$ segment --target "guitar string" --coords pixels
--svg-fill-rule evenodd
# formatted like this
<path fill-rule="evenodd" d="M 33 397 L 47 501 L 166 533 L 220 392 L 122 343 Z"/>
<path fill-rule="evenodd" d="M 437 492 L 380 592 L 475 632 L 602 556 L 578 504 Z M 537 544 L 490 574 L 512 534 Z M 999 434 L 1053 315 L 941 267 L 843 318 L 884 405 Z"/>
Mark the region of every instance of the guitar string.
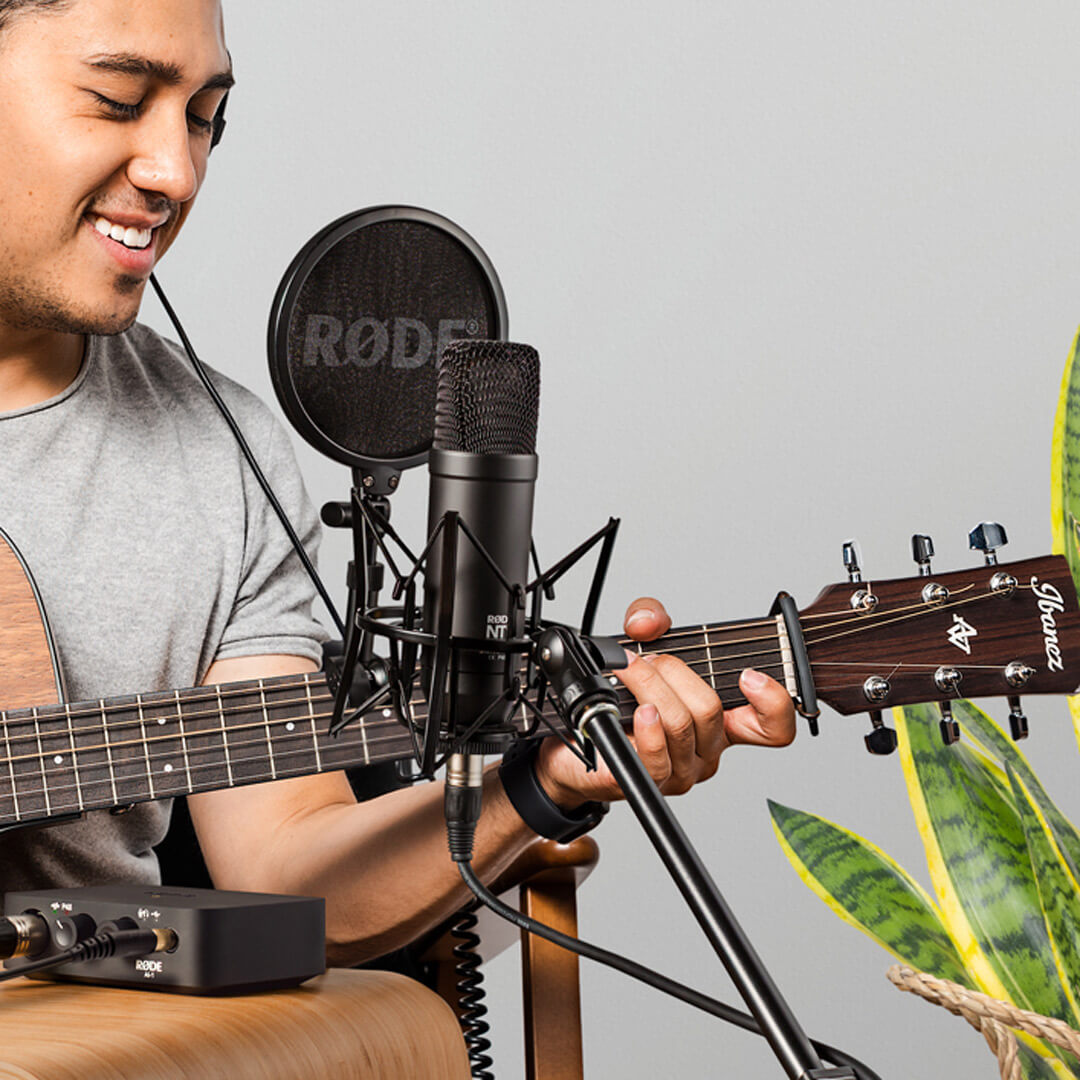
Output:
<path fill-rule="evenodd" d="M 981 596 L 967 597 L 941 605 L 936 605 L 932 608 L 928 608 L 924 605 L 913 605 L 908 614 L 895 615 L 891 612 L 881 612 L 882 616 L 888 614 L 889 618 L 877 618 L 872 620 L 868 619 L 864 615 L 860 626 L 853 629 L 832 634 L 825 637 L 816 639 L 814 643 L 820 643 L 820 641 L 831 640 L 892 623 L 902 621 L 935 611 L 939 611 L 945 608 L 965 605 L 980 599 L 995 595 L 991 592 Z M 79 712 L 75 710 L 66 710 L 62 715 L 57 712 L 51 716 L 47 713 L 42 714 L 40 710 L 32 710 L 30 715 L 26 716 L 24 722 L 14 717 L 10 721 L 12 725 L 17 725 L 21 722 L 34 725 L 34 733 L 22 737 L 27 741 L 41 737 L 39 726 L 40 721 L 52 719 L 61 724 L 70 717 L 79 717 Z M 707 672 L 711 677 L 709 681 L 713 683 L 716 690 L 730 689 L 730 687 L 724 687 L 717 685 L 719 675 L 734 674 L 734 670 L 726 669 L 719 673 L 714 670 Z M 216 716 L 223 718 L 230 710 L 215 710 L 207 714 L 192 714 L 182 715 L 183 720 L 195 720 L 204 715 Z M 233 691 L 226 691 L 220 696 L 237 696 L 259 692 L 254 689 L 245 689 Z M 113 725 L 112 730 L 118 730 L 125 726 L 142 726 L 146 719 L 153 721 L 161 719 L 152 716 L 141 721 L 134 721 L 128 725 Z M 66 732 L 61 731 L 45 737 L 61 738 L 73 736 L 73 730 Z M 100 714 L 104 716 L 104 712 L 100 709 L 83 710 L 82 715 L 91 715 Z M 144 710 L 148 707 L 153 708 L 156 704 L 152 699 L 155 695 L 147 695 L 151 700 L 142 702 Z M 656 642 L 649 642 L 655 649 L 662 650 L 663 646 L 663 638 Z M 138 706 L 138 702 L 131 705 L 119 706 L 111 706 L 114 711 Z M 997 665 L 959 665 L 963 667 L 980 667 L 991 668 Z M 231 710 L 234 713 L 250 712 L 252 708 L 242 709 Z M 279 707 L 286 702 L 269 703 L 269 707 Z M 196 694 L 188 698 L 188 704 L 198 699 Z M 97 749 L 95 747 L 83 747 L 83 753 Z M 700 666 L 702 661 L 691 662 L 691 667 Z M 712 642 L 705 645 L 705 651 L 711 651 Z M 310 679 L 305 678 L 304 685 L 310 687 L 311 683 Z M 169 703 L 170 705 L 179 704 L 173 697 Z M 741 657 L 737 656 L 728 656 L 724 659 L 736 659 Z M 701 652 L 701 646 L 697 646 L 693 651 Z M 713 665 L 707 661 L 703 662 L 711 669 Z M 417 722 L 425 718 L 421 715 L 417 715 Z M 26 756 L 11 759 L 14 760 L 25 760 Z M 280 689 L 280 686 L 270 686 L 271 690 Z M 764 666 L 777 667 L 781 664 L 763 665 Z M 39 754 L 30 756 L 44 757 L 49 755 Z M 761 655 L 761 653 L 751 653 L 743 655 Z M 173 738 L 176 736 L 162 736 L 162 738 Z M 13 740 L 18 741 L 19 736 L 15 735 Z M 251 726 L 262 726 L 260 722 Z M 136 744 L 141 744 L 142 740 L 136 740 Z M 265 694 L 265 686 L 260 693 Z M 685 648 L 677 651 L 690 651 Z M 1030 588 L 1030 586 L 1021 586 L 1021 588 Z M 718 647 L 722 647 L 721 643 L 716 643 Z M 677 636 L 685 636 L 686 632 Z M 266 706 L 264 702 L 263 706 L 264 710 Z M 859 613 L 855 613 L 857 618 Z M 113 745 L 123 745 L 114 743 Z M 11 736 L 9 732 L 9 741 Z"/>
<path fill-rule="evenodd" d="M 187 747 L 187 763 L 178 765 L 167 773 L 163 768 L 156 774 L 147 774 L 145 758 L 130 757 L 120 761 L 78 762 L 78 777 L 94 770 L 104 770 L 108 774 L 99 779 L 77 779 L 74 784 L 46 783 L 39 787 L 31 788 L 22 787 L 16 782 L 13 795 L 3 793 L 4 779 L 0 776 L 0 799 L 24 800 L 48 792 L 51 801 L 55 804 L 54 796 L 70 791 L 81 797 L 89 786 L 104 785 L 112 789 L 115 783 L 123 784 L 126 778 L 114 776 L 116 767 L 130 765 L 136 774 L 129 778 L 142 783 L 152 775 L 157 775 L 155 797 L 173 797 L 197 791 L 195 783 L 178 785 L 176 790 L 162 791 L 161 787 L 169 784 L 169 779 L 179 779 L 201 770 L 216 770 L 221 773 L 225 768 L 225 759 L 222 755 L 219 762 L 190 764 L 190 756 L 211 753 L 222 753 L 220 748 L 207 745 Z M 335 749 L 350 749 L 353 755 L 348 762 L 324 764 L 321 769 L 309 769 L 305 765 L 297 775 L 334 771 L 363 763 L 358 759 L 363 753 L 364 743 L 358 740 L 351 746 L 333 741 L 320 745 L 319 759 L 330 757 Z M 411 751 L 411 740 L 397 722 L 384 722 L 380 727 L 392 727 L 396 730 L 390 735 L 372 737 L 369 733 L 365 741 L 368 747 L 379 744 L 398 743 L 401 749 Z M 229 764 L 233 771 L 247 762 L 270 762 L 270 754 L 234 757 L 232 749 L 268 745 L 264 740 L 252 740 L 229 745 Z M 273 759 L 276 764 L 286 758 L 303 755 L 312 762 L 316 760 L 315 748 L 306 746 L 298 750 L 274 750 Z M 309 737 L 305 731 L 275 736 L 275 745 Z M 249 778 L 242 778 L 242 784 L 263 782 L 271 778 L 270 772 L 266 771 Z M 37 781 L 42 778 L 39 770 L 15 774 L 17 781 L 23 777 Z M 380 751 L 377 761 L 394 759 L 398 754 Z M 54 805 L 53 809 L 61 813 L 79 809 L 77 803 L 68 808 Z M 135 801 L 147 801 L 148 795 L 143 799 L 127 795 L 118 798 L 121 805 L 125 799 L 131 798 Z M 180 763 L 185 760 L 183 748 L 178 747 L 175 756 Z M 326 719 L 332 714 L 328 713 L 313 714 L 315 719 Z M 64 770 L 76 775 L 74 767 L 68 765 Z M 35 754 L 15 760 L 32 760 Z M 177 735 L 170 738 L 179 743 L 181 737 Z M 104 805 L 112 805 L 116 800 L 109 799 Z M 630 720 L 632 716 L 622 715 L 624 721 Z M 271 722 L 275 724 L 287 723 L 282 720 Z M 287 770 L 291 767 L 287 764 L 282 767 Z"/>
<path fill-rule="evenodd" d="M 773 636 L 737 639 L 724 641 L 703 641 L 699 644 L 671 649 L 664 647 L 666 643 L 674 638 L 692 636 L 700 641 L 708 634 L 727 628 L 766 624 L 749 623 L 745 624 L 719 624 L 713 627 L 704 626 L 701 630 L 689 629 L 676 632 L 669 632 L 659 639 L 647 643 L 625 638 L 619 640 L 622 645 L 640 645 L 645 655 L 662 652 L 674 655 L 679 653 L 709 651 L 713 648 L 724 649 L 732 645 L 770 640 Z M 907 617 L 929 614 L 996 595 L 991 592 L 972 597 L 931 606 L 922 603 L 878 613 L 866 613 L 854 612 L 831 626 L 816 628 L 823 630 L 854 623 L 859 624 L 846 635 L 860 630 L 869 631 Z M 158 703 L 155 698 L 161 697 L 161 703 L 174 708 L 176 701 L 173 692 L 151 692 L 143 697 L 142 706 L 152 708 Z M 102 714 L 101 706 L 85 703 L 87 707 L 83 709 L 71 708 L 65 710 L 65 719 L 68 714 L 74 719 Z M 184 704 L 200 703 L 205 700 L 216 700 L 218 688 L 208 688 L 206 695 L 190 694 L 183 700 Z M 259 689 L 245 686 L 234 690 L 220 689 L 220 698 L 260 693 Z M 831 634 L 827 636 L 807 636 L 806 641 L 808 646 L 831 640 L 846 634 Z M 265 688 L 272 691 L 291 687 L 301 684 L 287 684 L 266 679 Z M 139 707 L 137 702 L 118 704 L 106 705 L 106 711 L 118 711 Z M 755 652 L 726 656 L 724 660 L 737 659 L 747 656 L 769 653 L 773 649 L 763 649 Z M 1030 589 L 1032 587 L 1020 584 L 1018 588 Z M 27 711 L 20 709 L 9 711 L 15 713 Z M 19 723 L 18 717 L 13 717 L 12 722 Z M 773 625 L 773 619 L 767 625 Z M 44 706 L 51 709 L 56 706 Z M 807 618 L 800 614 L 800 619 Z"/>

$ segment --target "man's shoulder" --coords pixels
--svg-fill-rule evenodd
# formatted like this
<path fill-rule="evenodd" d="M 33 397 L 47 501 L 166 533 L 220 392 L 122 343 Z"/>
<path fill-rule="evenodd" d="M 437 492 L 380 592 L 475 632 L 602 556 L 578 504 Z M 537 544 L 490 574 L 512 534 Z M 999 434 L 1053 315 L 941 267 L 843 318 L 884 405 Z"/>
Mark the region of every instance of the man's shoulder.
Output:
<path fill-rule="evenodd" d="M 198 421 L 216 410 L 211 398 L 182 347 L 144 324 L 137 322 L 121 334 L 96 339 L 110 381 L 115 381 L 129 400 L 148 395 L 170 411 L 179 410 Z M 203 363 L 205 374 L 244 427 L 264 427 L 274 422 L 266 404 L 253 392 L 208 364 Z"/>

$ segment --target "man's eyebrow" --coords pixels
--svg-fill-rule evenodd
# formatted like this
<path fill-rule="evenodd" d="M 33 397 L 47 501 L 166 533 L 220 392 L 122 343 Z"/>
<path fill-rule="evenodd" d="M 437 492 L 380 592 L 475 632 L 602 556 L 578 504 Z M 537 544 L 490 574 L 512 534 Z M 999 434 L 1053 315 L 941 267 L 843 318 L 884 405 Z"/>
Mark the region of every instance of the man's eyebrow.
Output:
<path fill-rule="evenodd" d="M 89 66 L 98 70 L 124 75 L 148 78 L 174 87 L 183 81 L 182 72 L 178 65 L 132 54 L 121 53 L 94 56 L 86 61 Z M 234 85 L 234 78 L 230 70 L 217 73 L 204 83 L 200 91 L 215 89 L 228 89 Z"/>

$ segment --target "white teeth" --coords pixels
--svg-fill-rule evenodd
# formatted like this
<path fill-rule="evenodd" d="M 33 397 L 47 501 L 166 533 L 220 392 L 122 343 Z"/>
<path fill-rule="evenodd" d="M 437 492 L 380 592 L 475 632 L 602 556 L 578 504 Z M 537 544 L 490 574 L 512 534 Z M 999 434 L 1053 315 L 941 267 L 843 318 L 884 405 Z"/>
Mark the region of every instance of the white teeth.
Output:
<path fill-rule="evenodd" d="M 119 224 L 113 223 L 104 217 L 98 216 L 93 222 L 94 228 L 101 234 L 123 244 L 129 248 L 139 250 L 146 248 L 151 242 L 153 233 L 152 229 L 140 229 L 133 227 L 125 227 Z"/>

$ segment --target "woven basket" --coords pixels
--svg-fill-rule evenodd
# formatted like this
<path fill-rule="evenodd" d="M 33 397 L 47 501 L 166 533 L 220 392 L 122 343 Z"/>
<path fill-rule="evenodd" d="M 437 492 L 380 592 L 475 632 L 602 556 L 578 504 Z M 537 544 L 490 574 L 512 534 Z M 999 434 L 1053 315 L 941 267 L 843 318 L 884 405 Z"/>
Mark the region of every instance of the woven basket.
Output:
<path fill-rule="evenodd" d="M 972 991 L 953 982 L 933 977 L 903 965 L 894 965 L 887 973 L 889 979 L 901 990 L 911 992 L 964 1018 L 981 1033 L 997 1059 L 1001 1080 L 1022 1080 L 1021 1064 L 1018 1056 L 1017 1039 L 1012 1029 L 1021 1030 L 1069 1051 L 1080 1059 L 1080 1033 L 1061 1021 L 1015 1007 L 982 993 Z"/>

